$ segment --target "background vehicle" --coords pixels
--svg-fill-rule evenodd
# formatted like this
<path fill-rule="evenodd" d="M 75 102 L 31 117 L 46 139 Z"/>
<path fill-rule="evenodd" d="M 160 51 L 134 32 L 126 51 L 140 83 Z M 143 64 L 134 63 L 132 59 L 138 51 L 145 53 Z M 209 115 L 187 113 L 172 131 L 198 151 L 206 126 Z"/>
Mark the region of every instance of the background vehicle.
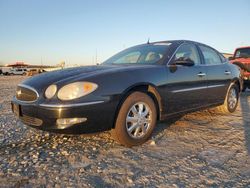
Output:
<path fill-rule="evenodd" d="M 27 76 L 32 76 L 45 72 L 44 70 L 40 69 L 29 69 L 26 73 Z"/>
<path fill-rule="evenodd" d="M 10 75 L 11 71 L 11 67 L 1 67 L 2 74 L 5 75 Z"/>
<path fill-rule="evenodd" d="M 15 68 L 11 69 L 11 70 L 9 74 L 12 75 L 26 75 L 27 69 L 25 68 Z"/>
<path fill-rule="evenodd" d="M 241 47 L 236 49 L 234 53 L 234 56 L 229 58 L 230 62 L 233 64 L 237 65 L 241 68 L 242 72 L 242 76 L 244 81 L 244 85 L 242 91 L 245 91 L 247 87 L 248 88 L 250 89 L 250 46 L 246 47 Z"/>
<path fill-rule="evenodd" d="M 206 108 L 219 106 L 219 110 L 225 112 L 234 112 L 237 107 L 241 87 L 240 74 L 238 67 L 230 63 L 216 50 L 206 45 L 196 42 L 180 40 L 176 41 L 165 41 L 139 45 L 127 49 L 115 55 L 100 65 L 94 66 L 79 67 L 46 73 L 30 78 L 19 84 L 15 96 L 12 101 L 12 110 L 24 123 L 38 129 L 62 133 L 87 133 L 108 130 L 112 130 L 112 134 L 115 139 L 124 145 L 131 146 L 142 144 L 149 138 L 158 120 L 163 120 L 169 117 Z"/>

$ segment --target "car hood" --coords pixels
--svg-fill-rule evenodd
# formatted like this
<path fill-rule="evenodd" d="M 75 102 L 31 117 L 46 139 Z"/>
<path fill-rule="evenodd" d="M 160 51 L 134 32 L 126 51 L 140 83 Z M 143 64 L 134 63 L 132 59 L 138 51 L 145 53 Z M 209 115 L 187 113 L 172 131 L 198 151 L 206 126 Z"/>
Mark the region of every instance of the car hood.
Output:
<path fill-rule="evenodd" d="M 112 73 L 110 72 L 124 71 L 134 69 L 132 70 L 138 69 L 142 69 L 146 67 L 150 67 L 151 65 L 97 65 L 95 66 L 87 66 L 71 68 L 66 68 L 66 69 L 49 72 L 40 74 L 30 78 L 24 81 L 22 84 L 30 86 L 34 88 L 39 92 L 43 91 L 50 85 L 56 83 L 54 84 L 61 83 L 67 83 L 71 81 L 74 81 L 83 80 L 92 76 L 95 76 L 99 74 Z"/>
<path fill-rule="evenodd" d="M 236 62 L 240 62 L 244 64 L 245 63 L 250 63 L 250 58 L 236 58 L 236 59 L 229 61 L 232 63 Z"/>

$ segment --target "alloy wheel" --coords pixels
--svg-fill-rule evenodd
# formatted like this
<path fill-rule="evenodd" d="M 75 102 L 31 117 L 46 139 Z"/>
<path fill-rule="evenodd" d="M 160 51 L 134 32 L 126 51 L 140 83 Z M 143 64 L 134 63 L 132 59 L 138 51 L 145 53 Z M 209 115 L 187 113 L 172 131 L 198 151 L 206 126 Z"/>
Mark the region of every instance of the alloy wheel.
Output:
<path fill-rule="evenodd" d="M 229 92 L 228 99 L 228 105 L 230 109 L 234 109 L 237 104 L 238 98 L 238 97 L 237 93 L 236 88 L 232 87 Z"/>
<path fill-rule="evenodd" d="M 147 133 L 152 123 L 152 111 L 148 105 L 146 103 L 142 102 L 138 102 L 132 106 L 128 112 L 126 119 L 126 130 L 130 137 L 137 139 L 144 137 Z"/>

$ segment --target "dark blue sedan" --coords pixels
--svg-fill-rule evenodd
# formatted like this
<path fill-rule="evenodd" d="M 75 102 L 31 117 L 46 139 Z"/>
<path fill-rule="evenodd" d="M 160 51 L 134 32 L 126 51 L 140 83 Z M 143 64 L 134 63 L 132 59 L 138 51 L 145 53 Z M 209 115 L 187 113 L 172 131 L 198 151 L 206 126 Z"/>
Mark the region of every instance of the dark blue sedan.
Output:
<path fill-rule="evenodd" d="M 100 65 L 71 68 L 42 74 L 31 78 L 18 85 L 16 93 L 12 101 L 12 109 L 16 116 L 25 124 L 39 129 L 61 133 L 86 133 L 111 130 L 113 137 L 123 145 L 132 146 L 144 143 L 150 136 L 158 120 L 163 120 L 181 114 L 211 107 L 215 107 L 224 112 L 234 112 L 237 106 L 242 84 L 239 68 L 231 64 L 216 50 L 206 45 L 196 42 L 179 40 L 177 41 L 164 41 L 144 44 L 129 48 L 115 55 Z"/>

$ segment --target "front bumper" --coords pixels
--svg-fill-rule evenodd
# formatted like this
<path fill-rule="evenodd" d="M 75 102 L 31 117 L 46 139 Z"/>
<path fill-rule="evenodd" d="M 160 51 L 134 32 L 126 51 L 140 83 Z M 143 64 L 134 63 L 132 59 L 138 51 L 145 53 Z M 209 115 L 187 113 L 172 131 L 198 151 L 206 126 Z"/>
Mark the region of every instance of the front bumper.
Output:
<path fill-rule="evenodd" d="M 85 103 L 81 103 L 62 105 L 57 105 L 24 103 L 18 100 L 14 97 L 11 103 L 12 105 L 12 110 L 21 121 L 25 124 L 35 128 L 47 131 L 54 132 L 70 134 L 92 133 L 102 131 L 108 130 L 112 128 L 115 115 L 115 104 L 108 101 L 98 101 Z M 81 123 L 70 125 L 69 127 L 63 128 L 57 124 L 56 120 L 61 118 L 86 118 L 86 121 Z"/>

